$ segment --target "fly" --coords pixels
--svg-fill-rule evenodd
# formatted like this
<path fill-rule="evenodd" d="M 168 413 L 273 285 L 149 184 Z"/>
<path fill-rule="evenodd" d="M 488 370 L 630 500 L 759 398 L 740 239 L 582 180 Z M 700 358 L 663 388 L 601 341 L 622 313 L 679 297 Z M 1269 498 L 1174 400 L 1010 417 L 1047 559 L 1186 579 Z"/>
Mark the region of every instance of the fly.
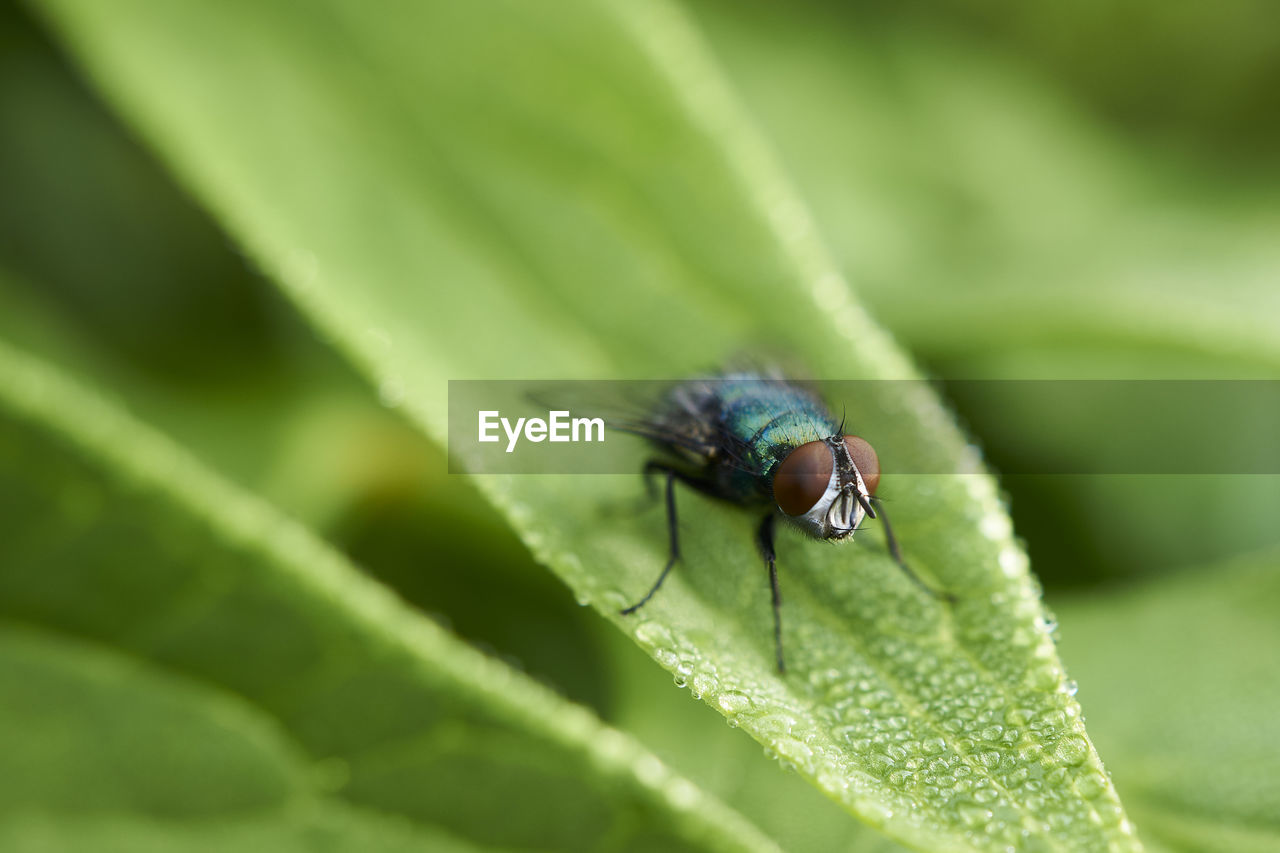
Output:
<path fill-rule="evenodd" d="M 927 586 L 904 561 L 883 506 L 875 496 L 880 476 L 879 461 L 873 447 L 861 437 L 845 434 L 844 420 L 836 420 L 818 395 L 799 383 L 757 372 L 739 372 L 686 381 L 672 387 L 648 417 L 622 425 L 621 429 L 644 436 L 662 452 L 662 457 L 649 460 L 644 467 L 646 479 L 658 473 L 665 477 L 665 499 L 669 545 L 668 560 L 651 589 L 638 601 L 620 612 L 633 615 L 655 595 L 680 557 L 675 488 L 677 482 L 717 499 L 764 512 L 756 529 L 756 542 L 767 567 L 772 596 L 776 661 L 779 672 L 785 672 L 781 624 L 781 599 L 776 565 L 775 528 L 779 517 L 814 539 L 837 541 L 849 539 L 866 517 L 882 522 L 889 554 L 908 577 L 932 596 L 952 598 Z"/>

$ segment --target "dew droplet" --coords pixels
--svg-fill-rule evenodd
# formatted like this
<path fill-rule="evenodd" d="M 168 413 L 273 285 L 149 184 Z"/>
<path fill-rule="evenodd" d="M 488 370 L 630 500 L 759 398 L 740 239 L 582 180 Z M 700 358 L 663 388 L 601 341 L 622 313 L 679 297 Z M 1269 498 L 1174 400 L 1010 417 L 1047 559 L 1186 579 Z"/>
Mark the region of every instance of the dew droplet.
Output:
<path fill-rule="evenodd" d="M 1031 725 L 1032 728 L 1038 730 L 1057 730 L 1065 727 L 1067 723 L 1067 718 L 1065 713 L 1061 710 L 1052 710 L 1042 713 Z"/>
<path fill-rule="evenodd" d="M 1059 684 L 1059 669 L 1049 660 L 1035 666 L 1028 672 L 1027 679 L 1028 686 L 1039 691 L 1053 690 Z"/>
<path fill-rule="evenodd" d="M 784 737 L 775 740 L 775 749 L 779 756 L 795 765 L 807 765 L 814 755 L 813 750 L 803 742 L 794 738 Z"/>
<path fill-rule="evenodd" d="M 761 717 L 756 721 L 756 725 L 761 734 L 772 737 L 789 736 L 797 720 L 787 714 L 775 713 Z"/>
<path fill-rule="evenodd" d="M 735 716 L 751 709 L 753 702 L 747 695 L 736 691 L 726 691 L 718 697 L 717 704 L 726 715 Z"/>
<path fill-rule="evenodd" d="M 1059 764 L 1066 766 L 1077 766 L 1084 762 L 1088 754 L 1088 743 L 1084 737 L 1076 734 L 1068 734 L 1058 740 L 1052 751 L 1052 759 Z"/>
<path fill-rule="evenodd" d="M 652 648 L 668 648 L 673 644 L 670 632 L 662 625 L 653 621 L 643 621 L 635 629 L 634 635 L 641 643 Z"/>
<path fill-rule="evenodd" d="M 674 652 L 666 648 L 659 648 L 652 651 L 652 655 L 657 662 L 666 669 L 674 670 L 678 663 L 678 657 Z"/>
<path fill-rule="evenodd" d="M 991 787 L 982 787 L 974 790 L 972 795 L 975 801 L 981 804 L 989 804 L 998 799 L 999 795 L 998 791 Z"/>
<path fill-rule="evenodd" d="M 1095 770 L 1081 774 L 1076 781 L 1076 787 L 1079 793 L 1087 799 L 1094 799 L 1101 795 L 1106 789 L 1106 780 L 1100 771 Z"/>
<path fill-rule="evenodd" d="M 602 607 L 607 612 L 617 612 L 627 607 L 632 600 L 617 590 L 606 591 L 601 597 Z M 567 559 L 573 555 L 566 555 Z"/>
<path fill-rule="evenodd" d="M 716 680 L 708 674 L 700 672 L 693 677 L 691 683 L 691 695 L 696 699 L 700 699 L 704 695 L 713 692 L 716 686 Z"/>

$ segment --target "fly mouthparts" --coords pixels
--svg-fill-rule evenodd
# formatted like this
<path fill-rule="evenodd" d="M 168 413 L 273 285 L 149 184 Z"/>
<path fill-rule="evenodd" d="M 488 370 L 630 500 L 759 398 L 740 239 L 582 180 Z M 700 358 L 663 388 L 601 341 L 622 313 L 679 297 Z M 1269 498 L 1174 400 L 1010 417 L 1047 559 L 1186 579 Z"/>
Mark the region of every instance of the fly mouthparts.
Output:
<path fill-rule="evenodd" d="M 851 532 L 854 527 L 852 520 L 855 510 L 856 502 L 850 490 L 845 488 L 836 497 L 828 514 L 828 523 L 833 530 L 841 532 Z"/>

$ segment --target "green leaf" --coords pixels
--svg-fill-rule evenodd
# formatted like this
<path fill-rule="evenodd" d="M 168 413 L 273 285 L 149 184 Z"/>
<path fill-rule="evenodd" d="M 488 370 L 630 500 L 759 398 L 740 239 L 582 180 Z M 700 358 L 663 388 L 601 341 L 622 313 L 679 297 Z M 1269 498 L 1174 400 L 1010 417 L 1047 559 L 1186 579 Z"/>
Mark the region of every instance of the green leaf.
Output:
<path fill-rule="evenodd" d="M 924 26 L 921 21 L 846 7 L 811 8 L 797 15 L 768 3 L 698 0 L 694 5 L 728 71 L 818 214 L 818 224 L 870 308 L 920 357 L 957 375 L 1174 377 L 1273 374 L 1280 361 L 1280 346 L 1270 322 L 1280 304 L 1273 282 L 1280 265 L 1274 176 L 1249 171 L 1234 183 L 1178 168 L 1099 121 L 1026 57 L 953 26 Z"/>
<path fill-rule="evenodd" d="M 447 378 L 672 376 L 701 370 L 746 347 L 791 350 L 821 377 L 901 378 L 915 375 L 907 361 L 855 303 L 793 196 L 679 10 L 666 4 L 489 2 L 416 4 L 378 15 L 355 3 L 167 5 L 62 1 L 44 4 L 64 39 L 186 183 L 322 329 L 434 438 L 444 441 Z M 604 510 L 639 493 L 638 477 L 481 477 L 481 486 L 543 562 L 703 699 L 850 810 L 899 839 L 930 849 L 1138 846 L 1081 724 L 1020 549 L 988 475 L 887 476 L 882 481 L 911 560 L 922 572 L 960 597 L 954 609 L 922 595 L 877 548 L 823 548 L 785 535 L 781 541 L 785 631 L 792 669 L 784 679 L 773 670 L 769 599 L 748 516 L 695 495 L 681 495 L 685 562 L 640 619 L 622 619 L 617 611 L 652 583 L 666 549 L 660 517 L 621 518 Z M 904 383 L 874 407 L 848 400 L 850 419 L 879 448 L 890 469 L 970 471 L 971 452 L 936 400 Z"/>
<path fill-rule="evenodd" d="M 0 785 L 0 837 L 19 847 L 68 846 L 103 835 L 103 846 L 208 849 L 218 842 L 303 844 L 310 838 L 384 849 L 430 846 L 443 834 L 458 848 L 550 845 L 560 849 L 775 850 L 756 830 L 619 733 L 515 672 L 469 649 L 414 613 L 301 529 L 206 471 L 176 447 L 40 363 L 0 348 L 0 514 L 7 520 L 0 561 L 0 678 L 8 700 L 0 709 L 0 741 L 7 767 Z"/>
<path fill-rule="evenodd" d="M 1280 650 L 1280 552 L 1274 549 L 1220 564 L 1205 566 L 1103 598 L 1067 599 L 1055 606 L 1061 617 L 1062 653 L 1081 682 L 1080 692 L 1089 709 L 1090 727 L 1132 809 L 1145 817 L 1146 832 L 1175 849 L 1275 850 L 1280 843 L 1280 685 L 1275 676 L 1276 653 Z"/>
<path fill-rule="evenodd" d="M 699 0 L 694 6 L 720 58 L 816 212 L 818 224 L 869 308 L 934 374 L 947 378 L 1271 378 L 1280 370 L 1280 342 L 1273 325 L 1280 308 L 1280 249 L 1275 177 L 1247 168 L 1239 177 L 1197 172 L 1129 139 L 1087 109 L 1028 51 L 1026 38 L 1008 46 L 941 19 L 860 6 L 804 4 L 806 14 L 770 3 Z M 1006 480 L 1019 533 L 1027 539 L 1038 574 L 1050 588 L 1201 563 L 1280 540 L 1271 509 L 1280 495 L 1280 478 L 1246 477 L 1146 478 L 1114 477 Z M 992 406 L 961 385 L 948 388 L 964 422 L 981 438 L 997 471 L 1024 467 L 1026 459 L 1046 459 L 1064 445 L 1105 447 L 1111 423 L 1089 435 L 1029 404 Z M 1003 22 L 1023 19 L 1025 10 L 1011 6 L 997 16 Z M 1065 15 L 1087 21 L 1090 12 L 1075 7 Z M 1166 76 L 1146 81 L 1167 90 Z"/>
<path fill-rule="evenodd" d="M 393 414 L 367 405 L 375 396 L 259 277 L 206 213 L 172 181 L 161 165 L 105 107 L 20 3 L 0 8 L 0 49 L 9 64 L 0 84 L 0 185 L 6 188 L 0 208 L 0 336 L 99 387 L 110 387 L 145 421 L 169 435 L 213 467 L 306 522 L 328 521 L 358 489 L 386 488 L 377 463 L 387 457 L 354 451 L 374 443 L 386 447 L 396 426 Z M 336 463 L 330 482 L 318 482 L 312 448 Z M 410 479 L 414 466 L 398 458 L 395 473 Z"/>
<path fill-rule="evenodd" d="M 10 624 L 0 625 L 0 688 L 7 700 L 0 709 L 0 741 L 6 773 L 0 780 L 0 845 L 6 850 L 224 850 L 235 844 L 259 849 L 304 850 L 317 843 L 374 850 L 477 850 L 441 831 L 394 820 L 337 799 L 312 796 L 318 768 L 281 730 L 278 722 L 238 697 L 90 641 Z"/>
<path fill-rule="evenodd" d="M 832 853 L 838 851 L 901 853 L 905 848 L 863 823 L 851 820 L 841 806 L 795 773 L 780 773 L 769 752 L 726 725 L 718 710 L 690 701 L 680 691 L 670 690 L 670 676 L 652 665 L 651 660 L 627 637 L 603 625 L 600 643 L 609 659 L 614 711 L 608 716 L 609 723 L 633 734 L 672 766 L 746 816 L 791 853 Z"/>

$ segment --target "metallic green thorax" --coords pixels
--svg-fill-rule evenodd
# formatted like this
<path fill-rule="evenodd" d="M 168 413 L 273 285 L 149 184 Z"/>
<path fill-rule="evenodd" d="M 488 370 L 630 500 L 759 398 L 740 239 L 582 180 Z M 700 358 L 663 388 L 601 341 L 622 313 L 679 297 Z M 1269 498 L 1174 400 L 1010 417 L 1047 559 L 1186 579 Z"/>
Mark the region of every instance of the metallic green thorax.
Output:
<path fill-rule="evenodd" d="M 798 446 L 839 434 L 840 425 L 817 394 L 795 383 L 744 372 L 682 383 L 673 389 L 660 419 L 671 432 L 696 439 L 684 448 L 684 458 L 697 462 L 724 498 L 744 503 L 770 499 L 774 472 L 779 462 Z"/>

